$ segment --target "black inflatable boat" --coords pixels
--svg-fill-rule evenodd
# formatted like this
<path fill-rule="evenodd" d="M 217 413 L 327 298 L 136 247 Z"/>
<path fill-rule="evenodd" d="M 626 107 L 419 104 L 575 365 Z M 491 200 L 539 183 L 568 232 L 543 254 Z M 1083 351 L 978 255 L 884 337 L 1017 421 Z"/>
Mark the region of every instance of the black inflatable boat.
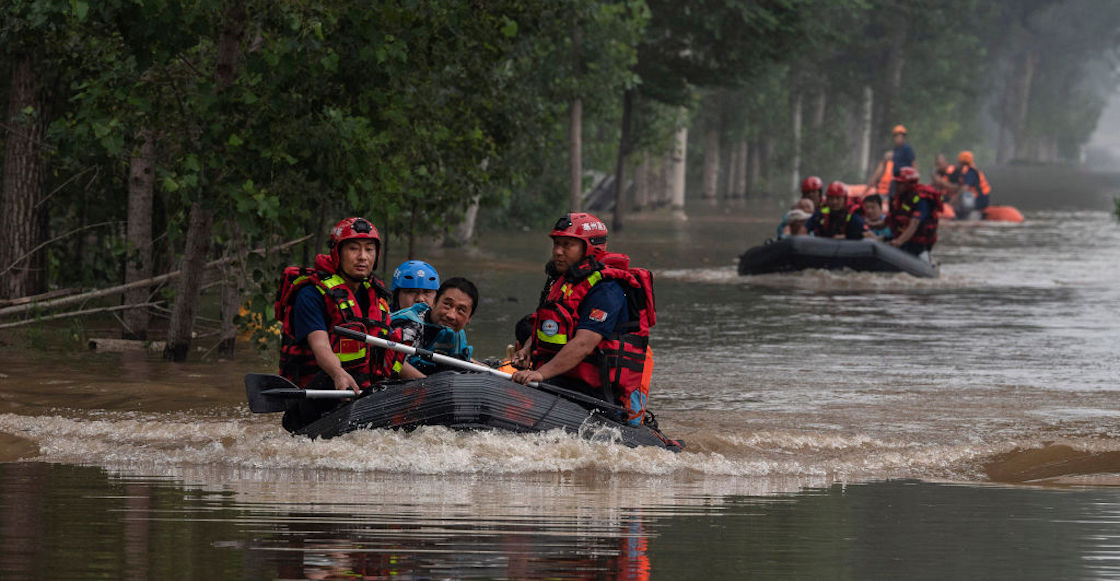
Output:
<path fill-rule="evenodd" d="M 803 236 L 795 236 L 783 240 L 773 241 L 750 249 L 740 256 L 738 271 L 740 275 L 764 274 L 809 269 L 848 269 L 856 271 L 885 272 L 905 272 L 916 277 L 933 278 L 938 276 L 938 269 L 927 261 L 887 244 L 872 240 L 841 240 Z"/>
<path fill-rule="evenodd" d="M 296 432 L 314 438 L 330 438 L 361 429 L 413 429 L 420 426 L 437 425 L 459 430 L 495 429 L 523 433 L 560 429 L 593 440 L 617 441 L 631 447 L 654 446 L 679 451 L 684 444 L 666 437 L 652 425 L 631 426 L 590 405 L 545 390 L 518 384 L 503 378 L 485 374 L 444 372 L 421 379 L 395 384 L 359 397 Z M 280 411 L 276 408 L 257 410 L 253 400 L 293 390 L 257 391 L 250 384 L 250 377 L 265 378 L 286 382 L 282 377 L 251 374 L 246 381 L 250 404 L 254 411 Z"/>

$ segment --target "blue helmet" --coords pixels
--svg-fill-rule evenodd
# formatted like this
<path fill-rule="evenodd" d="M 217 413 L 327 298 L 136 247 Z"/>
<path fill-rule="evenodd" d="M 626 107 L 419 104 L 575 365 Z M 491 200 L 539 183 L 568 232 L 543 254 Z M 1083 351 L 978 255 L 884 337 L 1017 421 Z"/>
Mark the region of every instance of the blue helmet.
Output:
<path fill-rule="evenodd" d="M 428 263 L 417 260 L 410 260 L 399 265 L 393 273 L 390 290 L 391 292 L 401 289 L 439 290 L 440 280 L 437 271 Z"/>

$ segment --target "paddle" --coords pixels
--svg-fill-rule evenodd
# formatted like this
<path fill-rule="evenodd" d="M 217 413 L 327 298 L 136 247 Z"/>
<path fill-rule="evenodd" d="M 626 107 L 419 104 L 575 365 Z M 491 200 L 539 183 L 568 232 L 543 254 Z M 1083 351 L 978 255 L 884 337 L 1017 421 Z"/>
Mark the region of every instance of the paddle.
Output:
<path fill-rule="evenodd" d="M 282 376 L 268 374 L 250 373 L 245 376 L 246 394 L 251 411 L 255 413 L 269 413 L 285 411 L 289 408 L 287 400 L 296 399 L 338 399 L 356 396 L 349 390 L 313 390 L 301 388 Z"/>
<path fill-rule="evenodd" d="M 407 355 L 414 356 L 439 364 L 466 370 L 486 373 L 510 380 L 512 375 L 486 366 L 440 354 L 428 350 L 390 341 L 342 327 L 337 326 L 332 329 L 337 334 L 349 337 L 371 345 L 403 353 Z M 578 392 L 541 382 L 530 382 L 528 385 L 546 392 L 586 405 L 627 415 L 629 411 L 622 407 Z"/>

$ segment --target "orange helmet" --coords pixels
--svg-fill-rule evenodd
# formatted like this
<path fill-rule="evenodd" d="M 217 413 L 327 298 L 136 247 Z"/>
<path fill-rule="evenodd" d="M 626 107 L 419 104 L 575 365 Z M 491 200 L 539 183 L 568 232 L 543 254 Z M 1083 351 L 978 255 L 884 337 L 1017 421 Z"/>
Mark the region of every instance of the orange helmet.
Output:
<path fill-rule="evenodd" d="M 899 175 L 894 179 L 897 181 L 907 183 L 917 183 L 920 179 L 920 174 L 918 170 L 909 166 L 899 169 Z"/>
<path fill-rule="evenodd" d="M 381 242 L 378 231 L 372 223 L 364 218 L 358 217 L 351 217 L 342 220 L 335 225 L 330 232 L 328 243 L 331 259 L 335 265 L 339 265 L 339 247 L 343 241 L 354 239 L 371 239 L 375 242 L 376 254 L 372 268 L 376 270 L 379 260 Z"/>
<path fill-rule="evenodd" d="M 823 189 L 823 181 L 818 176 L 809 176 L 804 179 L 801 184 L 801 190 L 802 194 L 814 191 L 819 191 Z"/>
<path fill-rule="evenodd" d="M 972 165 L 974 162 L 974 157 L 972 152 L 967 150 L 961 152 L 958 156 L 958 163 Z"/>
<path fill-rule="evenodd" d="M 897 134 L 901 134 L 905 135 L 907 134 L 907 130 L 906 129 L 903 125 L 900 124 L 895 126 L 894 127 L 892 131 L 892 135 Z"/>
<path fill-rule="evenodd" d="M 582 240 L 585 244 L 585 254 L 591 258 L 598 259 L 606 254 L 607 234 L 607 227 L 601 220 L 592 214 L 579 212 L 566 214 L 558 220 L 550 233 L 550 237 L 570 237 Z"/>

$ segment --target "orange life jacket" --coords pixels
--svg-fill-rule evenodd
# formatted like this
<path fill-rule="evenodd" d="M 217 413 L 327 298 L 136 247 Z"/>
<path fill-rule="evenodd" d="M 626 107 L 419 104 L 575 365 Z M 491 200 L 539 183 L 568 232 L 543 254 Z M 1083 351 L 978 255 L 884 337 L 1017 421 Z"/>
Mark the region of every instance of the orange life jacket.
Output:
<path fill-rule="evenodd" d="M 885 195 L 890 191 L 891 182 L 893 181 L 893 159 L 885 161 L 883 174 L 876 185 L 876 194 Z"/>
<path fill-rule="evenodd" d="M 930 202 L 930 212 L 928 218 L 922 221 L 912 237 L 909 241 L 931 248 L 937 241 L 937 231 L 941 209 L 941 195 L 929 185 L 919 184 L 910 192 L 904 194 L 898 191 L 891 200 L 888 221 L 891 227 L 893 236 L 897 238 L 906 230 L 913 218 L 913 213 L 919 202 L 923 198 Z"/>
<path fill-rule="evenodd" d="M 533 318 L 535 332 L 531 337 L 531 356 L 533 368 L 537 369 L 557 355 L 575 334 L 579 323 L 579 305 L 597 284 L 618 284 L 625 291 L 630 318 L 623 331 L 605 336 L 592 353 L 562 376 L 586 383 L 606 401 L 619 404 L 629 412 L 625 419 L 635 424 L 641 422 L 648 402 L 649 380 L 647 369 L 652 369 L 652 358 L 648 343 L 650 329 L 656 322 L 652 275 L 648 269 L 629 267 L 629 257 L 619 254 L 608 254 L 599 261 L 587 257 L 561 276 L 550 277 Z"/>
<path fill-rule="evenodd" d="M 312 286 L 319 292 L 326 306 L 331 347 L 345 370 L 352 375 L 361 388 L 369 387 L 372 383 L 399 373 L 403 365 L 404 355 L 391 350 L 371 347 L 362 341 L 339 336 L 329 330 L 337 325 L 371 335 L 391 339 L 389 294 L 381 281 L 374 276 L 360 285 L 360 291 L 368 294 L 370 313 L 363 313 L 356 296 L 340 275 L 313 268 L 301 267 L 286 267 L 283 272 L 274 306 L 276 319 L 282 322 L 280 357 L 280 374 L 301 387 L 306 387 L 321 369 L 306 339 L 296 342 L 292 318 L 296 296 L 305 287 Z"/>
<path fill-rule="evenodd" d="M 975 166 L 963 165 L 952 174 L 955 182 L 960 183 L 966 173 L 970 169 L 975 170 L 978 176 L 979 180 L 980 191 L 975 194 L 980 195 L 989 196 L 991 192 L 991 187 L 984 173 Z"/>

